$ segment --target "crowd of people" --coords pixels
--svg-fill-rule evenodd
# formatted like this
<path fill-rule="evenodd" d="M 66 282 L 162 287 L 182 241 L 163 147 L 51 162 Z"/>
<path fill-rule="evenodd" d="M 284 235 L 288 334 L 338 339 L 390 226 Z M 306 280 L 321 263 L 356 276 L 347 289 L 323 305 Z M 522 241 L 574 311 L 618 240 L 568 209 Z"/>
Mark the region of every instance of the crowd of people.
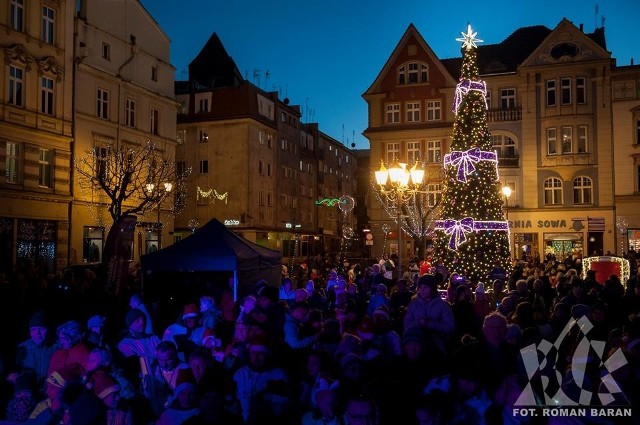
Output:
<path fill-rule="evenodd" d="M 332 264 L 315 267 L 310 263 L 293 276 L 283 275 L 280 282 L 259 281 L 240 299 L 234 300 L 230 282 L 214 282 L 168 315 L 160 300 L 148 300 L 143 293 L 132 291 L 123 303 L 100 292 L 101 282 L 89 269 L 78 283 L 53 275 L 26 289 L 17 286 L 23 277 L 0 274 L 2 317 L 7 333 L 1 357 L 3 424 L 150 424 L 301 425 L 404 424 L 639 423 L 636 417 L 618 418 L 545 418 L 514 415 L 516 402 L 526 390 L 537 400 L 547 404 L 558 391 L 581 404 L 603 405 L 600 394 L 607 392 L 617 406 L 638 407 L 640 393 L 633 381 L 640 378 L 640 286 L 635 268 L 626 283 L 613 274 L 601 285 L 590 270 L 584 278 L 576 260 L 558 261 L 553 257 L 516 263 L 510 274 L 497 268 L 483 281 L 472 281 L 430 260 L 414 261 L 400 277 L 393 259 L 385 255 L 378 261 Z M 558 351 L 540 363 L 540 371 L 532 375 L 520 352 L 548 341 Z M 579 381 L 573 354 L 584 349 L 584 341 L 598 341 L 581 361 Z M 623 352 L 625 361 L 605 375 L 602 368 L 618 357 Z M 548 382 L 558 377 L 555 387 Z"/>

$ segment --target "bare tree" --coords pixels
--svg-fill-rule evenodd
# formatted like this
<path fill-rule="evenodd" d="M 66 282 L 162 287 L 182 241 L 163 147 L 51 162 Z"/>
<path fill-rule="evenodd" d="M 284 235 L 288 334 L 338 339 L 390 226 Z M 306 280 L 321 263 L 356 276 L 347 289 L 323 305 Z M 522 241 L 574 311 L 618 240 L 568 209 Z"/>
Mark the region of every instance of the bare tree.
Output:
<path fill-rule="evenodd" d="M 76 161 L 75 166 L 80 178 L 78 179 L 80 187 L 84 189 L 103 193 L 107 199 L 107 208 L 115 224 L 124 216 L 141 215 L 160 206 L 172 194 L 176 200 L 169 208 L 174 214 L 178 214 L 184 205 L 185 185 L 191 169 L 177 170 L 175 161 L 167 157 L 150 142 L 141 146 L 108 143 L 104 146 L 96 146 Z"/>

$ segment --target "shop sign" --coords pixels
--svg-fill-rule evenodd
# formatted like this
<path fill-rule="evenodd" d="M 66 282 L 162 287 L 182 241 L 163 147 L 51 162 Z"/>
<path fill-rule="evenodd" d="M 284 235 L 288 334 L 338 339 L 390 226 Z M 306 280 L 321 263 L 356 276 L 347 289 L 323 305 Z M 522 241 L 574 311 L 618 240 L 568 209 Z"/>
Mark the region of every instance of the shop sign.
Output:
<path fill-rule="evenodd" d="M 566 228 L 567 226 L 566 220 L 540 220 L 536 221 L 528 220 L 514 220 L 509 222 L 510 229 L 519 229 L 534 228 L 534 224 L 536 228 Z"/>

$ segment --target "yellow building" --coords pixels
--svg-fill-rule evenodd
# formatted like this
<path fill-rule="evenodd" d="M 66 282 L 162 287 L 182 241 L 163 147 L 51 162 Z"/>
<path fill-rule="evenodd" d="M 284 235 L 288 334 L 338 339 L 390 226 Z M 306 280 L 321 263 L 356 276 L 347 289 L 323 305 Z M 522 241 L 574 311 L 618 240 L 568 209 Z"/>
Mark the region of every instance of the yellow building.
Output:
<path fill-rule="evenodd" d="M 0 84 L 0 166 L 3 170 L 0 179 L 0 272 L 11 271 L 16 264 L 22 269 L 28 264 L 33 264 L 40 270 L 53 270 L 67 265 L 70 255 L 70 231 L 69 212 L 72 202 L 69 172 L 73 149 L 72 116 L 73 71 L 72 66 L 74 1 L 0 0 L 1 57 Z"/>
<path fill-rule="evenodd" d="M 604 28 L 598 28 L 590 35 L 564 18 L 553 30 L 540 26 L 521 28 L 497 45 L 479 45 L 477 56 L 480 75 L 487 85 L 487 119 L 499 160 L 499 172 L 502 185 L 512 188 L 512 195 L 505 200 L 505 213 L 510 223 L 512 257 L 517 258 L 554 254 L 561 259 L 571 255 L 584 256 L 616 251 L 616 216 L 614 174 L 614 138 L 618 131 L 614 124 L 611 79 L 619 72 L 605 47 Z M 363 95 L 369 106 L 369 125 L 364 134 L 371 144 L 371 172 L 377 170 L 382 159 L 386 164 L 399 160 L 412 164 L 417 158 L 428 170 L 441 167 L 443 157 L 448 151 L 454 118 L 452 108 L 457 80 L 460 74 L 461 58 L 439 59 L 414 26 L 410 25 L 371 86 Z M 382 224 L 392 222 L 377 202 L 372 201 L 370 215 L 375 239 L 383 240 Z M 434 177 L 424 186 L 436 200 L 443 183 Z M 415 254 L 415 245 L 405 237 L 403 257 Z M 628 113 L 627 133 L 637 132 L 637 111 L 636 123 Z M 481 37 L 483 28 L 474 28 Z"/>
<path fill-rule="evenodd" d="M 170 40 L 138 0 L 120 0 L 109 2 L 85 0 L 80 2 L 76 23 L 74 140 L 76 159 L 93 156 L 90 151 L 95 148 L 103 148 L 109 144 L 122 147 L 139 147 L 152 142 L 167 160 L 175 161 L 177 103 L 174 98 L 174 69 L 170 62 Z M 74 200 L 71 219 L 71 264 L 101 261 L 106 236 L 113 221 L 107 210 L 109 202 L 103 192 L 82 187 L 81 176 L 76 174 L 73 190 Z M 139 218 L 134 239 L 131 260 L 137 261 L 142 254 L 155 250 L 172 242 L 173 218 L 168 200 L 161 208 Z M 132 198 L 127 202 L 138 203 L 140 199 Z"/>

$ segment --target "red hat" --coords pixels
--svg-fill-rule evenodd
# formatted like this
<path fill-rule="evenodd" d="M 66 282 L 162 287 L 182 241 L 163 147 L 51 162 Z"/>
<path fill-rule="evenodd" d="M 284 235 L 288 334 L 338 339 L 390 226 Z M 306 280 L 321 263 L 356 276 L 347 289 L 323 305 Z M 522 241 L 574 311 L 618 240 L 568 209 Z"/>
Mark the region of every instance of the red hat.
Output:
<path fill-rule="evenodd" d="M 183 319 L 194 317 L 198 316 L 199 314 L 198 307 L 194 304 L 187 304 L 184 308 L 183 315 Z"/>
<path fill-rule="evenodd" d="M 94 394 L 98 397 L 103 400 L 109 395 L 120 390 L 119 386 L 116 380 L 104 371 L 98 370 L 92 374 L 90 379 L 89 384 L 93 389 Z"/>

